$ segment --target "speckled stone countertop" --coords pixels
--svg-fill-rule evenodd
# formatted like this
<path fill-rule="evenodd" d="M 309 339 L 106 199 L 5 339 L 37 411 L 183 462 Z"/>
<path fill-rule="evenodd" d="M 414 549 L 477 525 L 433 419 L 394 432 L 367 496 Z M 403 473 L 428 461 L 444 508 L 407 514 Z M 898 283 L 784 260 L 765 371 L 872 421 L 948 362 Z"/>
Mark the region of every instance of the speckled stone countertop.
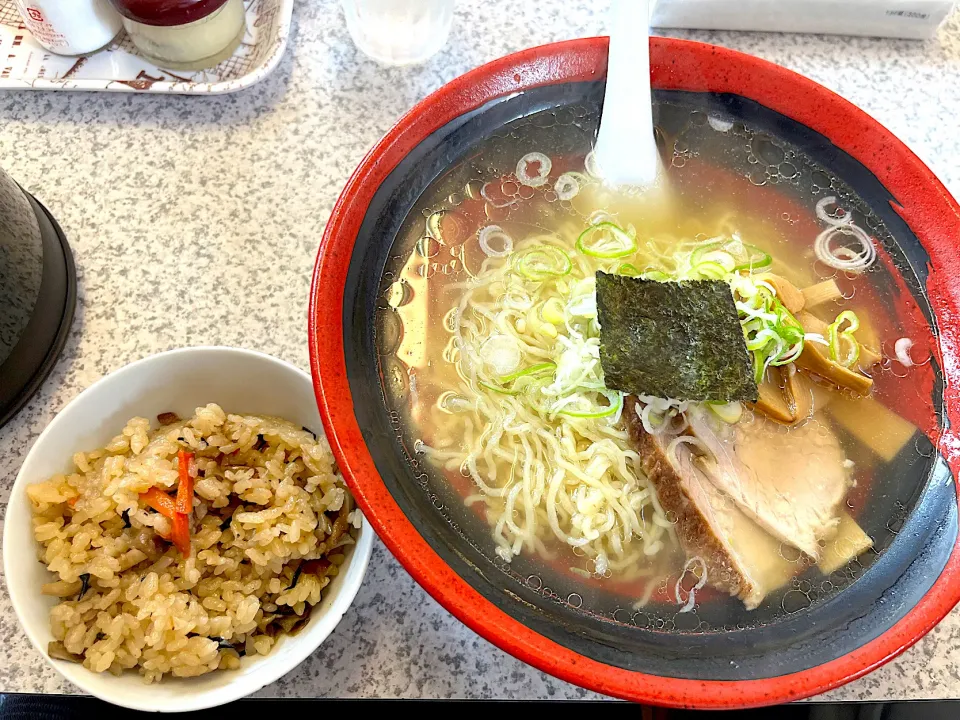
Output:
<path fill-rule="evenodd" d="M 346 33 L 342 14 L 335 0 L 297 2 L 290 48 L 274 75 L 240 94 L 208 98 L 67 93 L 0 93 L 0 165 L 50 207 L 71 240 L 79 273 L 78 313 L 66 350 L 40 392 L 17 418 L 0 431 L 0 499 L 4 508 L 17 470 L 32 442 L 60 408 L 99 377 L 145 355 L 187 345 L 220 344 L 254 348 L 307 367 L 306 312 L 310 275 L 322 229 L 342 185 L 367 149 L 415 102 L 445 82 L 479 64 L 530 45 L 604 32 L 605 2 L 459 2 L 449 45 L 423 67 L 384 69 L 357 52 Z M 435 604 L 378 542 L 363 588 L 332 637 L 305 664 L 259 693 L 265 697 L 582 698 L 594 695 L 538 672 L 483 641 Z M 953 15 L 936 40 L 925 42 L 786 35 L 694 32 L 670 33 L 736 48 L 787 66 L 833 89 L 877 118 L 919 154 L 957 197 L 960 193 L 960 14 Z M 914 648 L 878 671 L 825 697 L 834 700 L 960 698 L 960 611 L 956 611 Z M 22 633 L 3 587 L 0 591 L 0 692 L 77 692 L 49 668 Z"/>

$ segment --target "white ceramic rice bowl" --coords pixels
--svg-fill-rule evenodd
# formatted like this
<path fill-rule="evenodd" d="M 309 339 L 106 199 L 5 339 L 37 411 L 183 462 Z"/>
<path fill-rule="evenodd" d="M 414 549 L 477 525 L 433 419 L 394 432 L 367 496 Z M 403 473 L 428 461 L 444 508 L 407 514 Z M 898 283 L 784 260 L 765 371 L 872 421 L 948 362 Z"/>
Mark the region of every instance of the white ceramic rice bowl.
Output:
<path fill-rule="evenodd" d="M 165 677 L 160 683 L 146 684 L 138 673 L 129 670 L 120 677 L 95 673 L 78 664 L 49 659 L 45 649 L 52 638 L 48 614 L 57 599 L 40 594 L 40 586 L 54 578 L 38 559 L 26 487 L 72 468 L 72 453 L 102 447 L 123 428 L 128 419 L 139 415 L 154 420 L 158 413 L 172 411 L 188 418 L 197 407 L 214 401 L 230 413 L 275 415 L 319 433 L 323 431 L 309 375 L 291 364 L 254 351 L 223 347 L 194 347 L 165 352 L 142 359 L 103 377 L 71 401 L 40 435 L 28 453 L 13 486 L 6 513 L 3 541 L 3 559 L 7 588 L 20 623 L 34 646 L 58 672 L 85 692 L 111 703 L 137 710 L 172 712 L 196 710 L 220 705 L 251 694 L 295 668 L 330 635 L 354 599 L 366 572 L 374 533 L 365 519 L 344 564 L 313 611 L 310 622 L 295 636 L 283 636 L 267 656 L 243 657 L 239 671 L 218 671 L 194 678 Z"/>

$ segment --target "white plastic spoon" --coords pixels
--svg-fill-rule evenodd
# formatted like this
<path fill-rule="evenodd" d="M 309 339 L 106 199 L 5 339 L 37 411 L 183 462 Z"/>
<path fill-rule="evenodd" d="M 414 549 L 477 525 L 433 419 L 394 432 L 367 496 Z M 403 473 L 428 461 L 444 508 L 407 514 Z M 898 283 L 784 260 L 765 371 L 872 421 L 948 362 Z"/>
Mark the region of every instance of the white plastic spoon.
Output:
<path fill-rule="evenodd" d="M 612 5 L 609 54 L 605 97 L 595 152 L 598 168 L 605 181 L 613 185 L 650 186 L 656 183 L 662 169 L 654 134 L 650 80 L 649 35 L 650 0 L 613 0 Z"/>

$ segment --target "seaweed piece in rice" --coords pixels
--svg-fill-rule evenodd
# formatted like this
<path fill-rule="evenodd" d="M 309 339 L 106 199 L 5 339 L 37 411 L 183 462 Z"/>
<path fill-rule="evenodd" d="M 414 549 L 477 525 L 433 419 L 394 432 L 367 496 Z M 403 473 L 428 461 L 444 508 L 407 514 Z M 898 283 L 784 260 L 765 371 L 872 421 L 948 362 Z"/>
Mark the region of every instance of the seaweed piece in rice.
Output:
<path fill-rule="evenodd" d="M 286 590 L 290 590 L 294 588 L 297 584 L 302 573 L 304 568 L 304 564 L 302 561 L 297 567 L 293 575 L 291 582 L 287 587 Z"/>
<path fill-rule="evenodd" d="M 332 563 L 324 557 L 303 562 L 301 566 L 306 573 L 323 576 L 330 567 Z"/>
<path fill-rule="evenodd" d="M 81 588 L 76 599 L 78 602 L 82 599 L 89 589 L 91 573 L 84 573 L 79 576 L 79 578 L 81 581 Z"/>
<path fill-rule="evenodd" d="M 231 502 L 231 504 L 224 509 L 227 514 L 220 524 L 220 530 L 225 531 L 231 527 L 234 515 L 239 511 L 242 512 L 244 507 L 241 503 Z"/>
<path fill-rule="evenodd" d="M 258 434 L 256 443 L 254 444 L 253 449 L 261 453 L 268 445 L 267 441 L 262 434 Z"/>
<path fill-rule="evenodd" d="M 302 573 L 313 574 L 321 576 L 325 575 L 331 565 L 330 561 L 324 558 L 303 561 L 297 566 L 290 584 L 285 590 L 291 590 L 297 585 Z"/>
<path fill-rule="evenodd" d="M 264 630 L 264 634 L 274 636 L 279 633 L 283 633 L 293 635 L 300 631 L 309 622 L 311 615 L 311 608 L 307 606 L 302 614 L 297 614 L 293 608 L 289 606 L 281 606 L 278 610 L 276 616 L 272 618 L 267 626 Z M 281 613 L 278 611 L 286 607 L 288 611 Z"/>
<path fill-rule="evenodd" d="M 729 402 L 758 400 L 758 390 L 730 286 L 726 282 L 713 280 L 662 282 L 598 272 L 596 276 L 596 296 L 601 345 L 600 356 L 607 387 L 623 392 L 680 400 Z"/>
<path fill-rule="evenodd" d="M 288 629 L 285 630 L 286 634 L 290 636 L 294 636 L 304 629 L 309 622 L 311 616 L 309 610 L 303 615 L 298 617 L 297 621 Z"/>
<path fill-rule="evenodd" d="M 314 440 L 317 440 L 318 438 L 317 434 L 305 426 L 301 426 L 302 430 L 308 433 L 312 436 Z"/>
<path fill-rule="evenodd" d="M 350 504 L 345 500 L 335 518 L 330 517 L 330 511 L 325 513 L 326 517 L 332 520 L 333 524 L 330 533 L 324 542 L 320 546 L 321 553 L 326 553 L 334 549 L 340 539 L 349 529 L 349 522 Z"/>
<path fill-rule="evenodd" d="M 212 636 L 208 639 L 218 642 L 218 650 L 222 650 L 227 649 L 236 650 L 235 646 L 231 643 L 227 641 L 220 637 Z"/>
<path fill-rule="evenodd" d="M 238 656 L 242 658 L 246 655 L 245 645 L 237 646 L 219 636 L 209 636 L 207 639 L 217 642 L 217 646 L 218 651 L 226 650 L 230 650 L 237 653 Z M 196 633 L 188 633 L 187 637 L 206 637 Z"/>
<path fill-rule="evenodd" d="M 124 528 L 129 528 L 133 526 L 130 520 L 130 510 L 125 510 L 121 515 L 124 522 Z"/>

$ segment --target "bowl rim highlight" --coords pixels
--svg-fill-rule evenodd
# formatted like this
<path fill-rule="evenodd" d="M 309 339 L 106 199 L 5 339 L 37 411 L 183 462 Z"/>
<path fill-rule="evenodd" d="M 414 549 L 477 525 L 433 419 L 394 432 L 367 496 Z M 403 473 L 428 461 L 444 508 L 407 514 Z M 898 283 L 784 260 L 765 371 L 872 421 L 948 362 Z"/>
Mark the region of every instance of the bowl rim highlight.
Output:
<path fill-rule="evenodd" d="M 29 503 L 24 488 L 47 477 L 32 469 L 42 454 L 60 451 L 47 446 L 60 429 L 81 421 L 99 425 L 96 406 L 104 401 L 132 407 L 144 402 L 142 393 L 130 399 L 128 390 L 152 375 L 166 376 L 165 368 L 180 368 L 180 374 L 195 373 L 197 365 L 230 363 L 239 379 L 224 382 L 236 384 L 239 393 L 252 376 L 262 378 L 265 373 L 276 373 L 309 399 L 311 382 L 308 374 L 290 363 L 258 351 L 222 346 L 193 346 L 150 355 L 109 372 L 70 400 L 56 415 L 33 443 L 13 483 L 3 533 L 3 562 L 7 590 L 20 625 L 34 647 L 54 670 L 86 693 L 122 707 L 143 711 L 182 712 L 214 707 L 254 693 L 297 667 L 329 637 L 353 602 L 365 576 L 372 549 L 374 533 L 366 518 L 341 574 L 342 582 L 312 611 L 316 616 L 297 636 L 287 636 L 267 655 L 254 658 L 238 671 L 217 671 L 195 678 L 164 678 L 160 685 L 144 683 L 138 673 L 127 671 L 119 679 L 107 673 L 94 673 L 81 665 L 52 660 L 47 654 L 45 644 L 50 635 L 49 627 L 28 619 L 27 605 L 44 599 L 38 586 L 31 585 L 27 576 L 36 556 Z M 111 425 L 100 429 L 105 442 L 123 428 Z M 62 464 L 67 465 L 73 452 L 93 448 L 77 447 L 67 450 Z M 21 545 L 26 531 L 30 537 L 29 553 Z M 197 397 L 196 404 L 217 401 L 210 397 Z M 124 410 L 132 417 L 144 412 Z M 162 694 L 153 690 L 166 685 Z"/>
<path fill-rule="evenodd" d="M 864 675 L 907 649 L 946 615 L 960 600 L 960 540 L 956 543 L 942 574 L 921 601 L 889 630 L 844 656 L 803 671 L 771 678 L 734 681 L 679 679 L 630 671 L 595 661 L 549 640 L 496 608 L 446 565 L 405 516 L 380 479 L 355 416 L 344 360 L 344 287 L 356 237 L 371 199 L 384 179 L 412 148 L 445 124 L 491 100 L 526 89 L 558 83 L 599 80 L 606 72 L 608 38 L 587 38 L 528 49 L 494 61 L 453 80 L 415 106 L 364 158 L 336 202 L 322 239 L 312 282 L 309 318 L 311 371 L 325 429 L 342 471 L 365 514 L 394 555 L 434 598 L 473 630 L 511 654 L 562 679 L 613 696 L 665 706 L 711 709 L 752 707 L 786 702 L 818 694 Z M 952 429 L 944 432 L 942 447 L 955 478 L 960 474 L 958 431 L 960 419 L 960 370 L 957 356 L 959 327 L 942 319 L 957 316 L 960 308 L 960 263 L 950 239 L 960 236 L 960 207 L 929 169 L 884 127 L 843 98 L 792 71 L 743 53 L 692 41 L 656 38 L 651 39 L 652 81 L 656 89 L 730 93 L 752 99 L 818 132 L 867 167 L 899 201 L 894 207 L 929 251 L 933 270 L 926 285 L 932 306 L 940 319 L 946 384 L 944 403 Z"/>

